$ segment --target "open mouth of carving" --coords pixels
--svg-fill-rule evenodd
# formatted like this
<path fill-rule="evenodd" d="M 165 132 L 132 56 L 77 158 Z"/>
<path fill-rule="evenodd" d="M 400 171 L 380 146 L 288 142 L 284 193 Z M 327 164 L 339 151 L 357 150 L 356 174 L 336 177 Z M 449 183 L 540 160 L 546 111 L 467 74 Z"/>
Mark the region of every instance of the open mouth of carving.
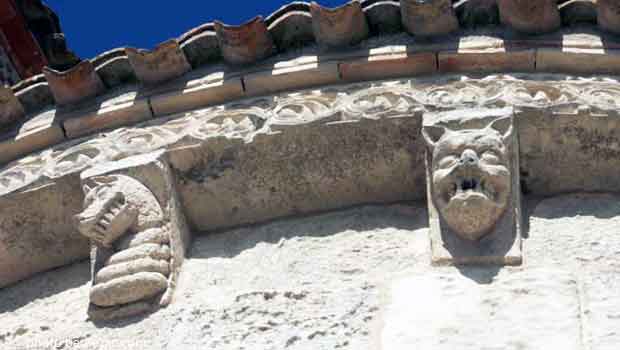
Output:
<path fill-rule="evenodd" d="M 109 246 L 117 239 L 124 234 L 127 229 L 132 225 L 137 215 L 137 211 L 128 205 L 123 194 L 119 192 L 105 191 L 100 192 L 100 197 L 92 202 L 82 213 L 77 216 L 79 230 L 83 234 L 97 242 L 105 246 Z"/>
<path fill-rule="evenodd" d="M 119 215 L 126 207 L 124 199 L 122 196 L 116 196 L 108 202 L 103 211 L 99 213 L 99 218 L 93 227 L 93 232 L 95 236 L 95 240 L 103 242 L 107 237 L 109 232 L 114 225 L 116 219 Z"/>
<path fill-rule="evenodd" d="M 472 177 L 459 177 L 451 184 L 451 188 L 447 194 L 449 198 L 446 198 L 448 202 L 454 198 L 460 199 L 474 195 L 477 196 L 482 196 L 488 199 L 494 198 L 494 192 L 492 187 L 484 178 Z"/>

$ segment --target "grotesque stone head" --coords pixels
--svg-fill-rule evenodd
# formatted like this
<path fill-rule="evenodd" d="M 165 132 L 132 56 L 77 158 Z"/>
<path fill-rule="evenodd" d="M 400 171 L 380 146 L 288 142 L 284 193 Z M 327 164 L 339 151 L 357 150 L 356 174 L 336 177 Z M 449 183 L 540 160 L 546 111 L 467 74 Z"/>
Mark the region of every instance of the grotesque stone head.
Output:
<path fill-rule="evenodd" d="M 86 194 L 84 202 L 84 210 L 74 217 L 75 225 L 82 234 L 88 237 L 101 246 L 110 247 L 113 242 L 129 231 L 138 232 L 151 228 L 160 226 L 163 219 L 163 211 L 156 198 L 146 186 L 131 177 L 122 175 L 112 175 L 108 176 L 97 176 L 84 181 L 84 190 Z"/>
<path fill-rule="evenodd" d="M 429 177 L 432 199 L 436 208 L 449 227 L 462 238 L 474 241 L 479 239 L 490 232 L 507 208 L 511 190 L 510 162 L 511 158 L 510 154 L 512 127 L 511 117 L 505 117 L 491 122 L 487 127 L 480 129 L 471 129 L 455 131 L 441 126 L 424 126 L 423 135 L 428 145 L 431 158 Z"/>

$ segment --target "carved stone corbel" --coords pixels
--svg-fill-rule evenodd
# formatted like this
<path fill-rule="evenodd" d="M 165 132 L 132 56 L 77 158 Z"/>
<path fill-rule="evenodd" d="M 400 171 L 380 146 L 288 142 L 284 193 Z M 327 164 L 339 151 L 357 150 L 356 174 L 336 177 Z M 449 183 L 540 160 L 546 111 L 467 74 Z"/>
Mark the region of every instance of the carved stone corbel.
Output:
<path fill-rule="evenodd" d="M 505 109 L 459 110 L 436 114 L 429 113 L 424 116 L 423 136 L 427 146 L 427 194 L 429 210 L 432 262 L 439 265 L 452 264 L 485 264 L 516 265 L 521 263 L 521 221 L 518 146 L 516 129 L 513 125 L 513 108 Z M 467 115 L 466 125 L 450 125 L 457 119 Z"/>
<path fill-rule="evenodd" d="M 83 173 L 82 179 L 85 195 L 84 210 L 75 217 L 77 228 L 84 235 L 91 239 L 92 245 L 91 257 L 92 285 L 90 292 L 89 317 L 94 321 L 125 317 L 152 311 L 170 302 L 190 238 L 183 214 L 180 209 L 172 174 L 161 152 L 148 155 L 128 158 L 117 162 L 102 164 Z"/>

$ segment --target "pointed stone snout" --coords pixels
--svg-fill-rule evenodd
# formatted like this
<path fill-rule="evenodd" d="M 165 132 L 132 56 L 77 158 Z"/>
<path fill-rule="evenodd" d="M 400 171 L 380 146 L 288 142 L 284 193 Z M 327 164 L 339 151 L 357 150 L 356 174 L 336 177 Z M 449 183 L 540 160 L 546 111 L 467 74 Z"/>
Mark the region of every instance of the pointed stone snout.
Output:
<path fill-rule="evenodd" d="M 461 155 L 459 160 L 459 164 L 465 166 L 475 166 L 479 163 L 479 158 L 476 152 L 470 149 L 465 149 Z"/>

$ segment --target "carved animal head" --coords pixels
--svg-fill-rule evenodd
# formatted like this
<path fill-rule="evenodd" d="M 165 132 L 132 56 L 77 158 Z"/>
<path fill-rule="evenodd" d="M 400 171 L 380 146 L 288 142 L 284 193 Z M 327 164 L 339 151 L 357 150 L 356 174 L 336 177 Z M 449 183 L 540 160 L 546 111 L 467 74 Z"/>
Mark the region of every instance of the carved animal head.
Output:
<path fill-rule="evenodd" d="M 107 247 L 111 247 L 112 243 L 125 234 L 136 220 L 138 213 L 136 209 L 129 205 L 123 193 L 114 189 L 110 184 L 99 184 L 92 188 L 85 188 L 86 194 L 84 205 L 85 209 L 74 217 L 75 223 L 80 233 L 88 237 L 98 244 Z"/>
<path fill-rule="evenodd" d="M 454 232 L 463 238 L 474 241 L 479 239 L 490 232 L 507 208 L 511 189 L 510 162 L 510 138 L 512 134 L 512 118 L 506 117 L 491 122 L 486 128 L 454 131 L 440 126 L 427 126 L 423 128 L 423 135 L 432 157 L 430 186 L 432 199 L 441 216 Z"/>

